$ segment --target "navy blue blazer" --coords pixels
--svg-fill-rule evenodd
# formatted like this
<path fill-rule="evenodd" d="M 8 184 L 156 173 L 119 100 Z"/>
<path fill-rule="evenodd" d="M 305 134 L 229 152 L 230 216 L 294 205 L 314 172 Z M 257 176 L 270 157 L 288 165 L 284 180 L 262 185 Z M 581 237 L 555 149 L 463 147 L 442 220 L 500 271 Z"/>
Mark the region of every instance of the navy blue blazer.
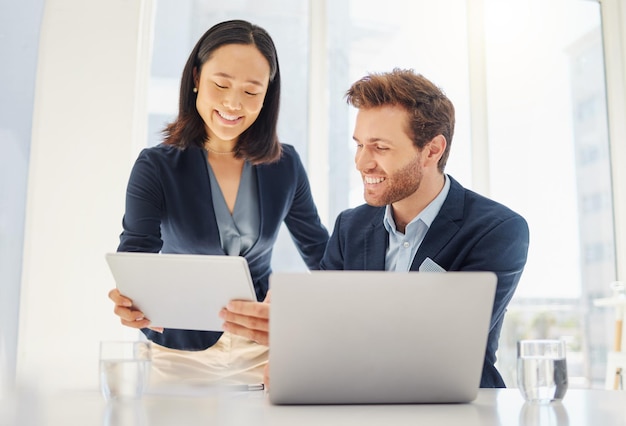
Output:
<path fill-rule="evenodd" d="M 433 222 L 417 252 L 410 269 L 416 272 L 427 256 L 447 271 L 492 271 L 497 274 L 498 280 L 480 387 L 505 387 L 504 381 L 495 367 L 499 336 L 506 308 L 514 293 L 526 262 L 529 242 L 529 231 L 526 221 L 518 214 L 498 203 L 464 188 L 449 175 L 451 183 L 449 193 L 439 213 Z M 385 270 L 385 256 L 388 245 L 388 234 L 383 224 L 385 208 L 362 205 L 341 213 L 336 220 L 335 227 L 321 265 L 321 269 L 340 270 Z"/>
<path fill-rule="evenodd" d="M 168 145 L 161 144 L 141 152 L 132 169 L 127 188 L 125 213 L 118 251 L 221 255 L 226 254 L 222 248 L 213 204 L 205 150 L 198 147 L 190 147 L 184 150 Z M 271 272 L 271 255 L 281 224 L 285 223 L 306 265 L 311 269 L 318 269 L 328 240 L 328 232 L 321 222 L 313 200 L 307 176 L 300 159 L 293 146 L 284 144 L 282 157 L 276 163 L 253 166 L 257 178 L 260 216 L 260 230 L 258 240 L 244 256 L 247 260 L 258 301 L 264 299 L 268 289 L 268 278 Z M 151 340 L 161 345 L 180 350 L 203 350 L 215 344 L 222 332 L 178 330 L 167 329 L 161 334 L 144 328 L 143 333 Z"/>

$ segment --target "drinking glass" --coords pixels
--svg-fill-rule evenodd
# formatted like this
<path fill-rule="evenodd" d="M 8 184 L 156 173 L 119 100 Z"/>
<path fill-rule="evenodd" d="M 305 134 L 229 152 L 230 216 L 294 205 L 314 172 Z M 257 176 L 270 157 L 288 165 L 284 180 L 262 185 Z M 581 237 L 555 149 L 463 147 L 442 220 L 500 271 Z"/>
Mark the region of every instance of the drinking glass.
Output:
<path fill-rule="evenodd" d="M 521 393 L 526 401 L 531 402 L 546 403 L 563 399 L 568 386 L 568 381 L 565 351 L 565 342 L 561 340 L 522 340 L 517 342 L 517 369 L 518 385 Z"/>
<path fill-rule="evenodd" d="M 107 401 L 112 400 L 140 399 L 148 385 L 151 366 L 151 349 L 150 342 L 140 341 L 101 341 L 100 346 L 100 384 L 103 395 Z"/>

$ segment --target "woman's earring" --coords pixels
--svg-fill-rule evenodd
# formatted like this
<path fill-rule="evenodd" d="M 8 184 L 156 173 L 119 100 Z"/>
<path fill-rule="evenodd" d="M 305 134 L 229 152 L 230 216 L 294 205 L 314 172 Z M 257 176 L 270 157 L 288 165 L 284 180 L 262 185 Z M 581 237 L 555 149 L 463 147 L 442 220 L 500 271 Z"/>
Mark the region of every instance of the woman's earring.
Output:
<path fill-rule="evenodd" d="M 194 87 L 192 91 L 195 93 L 199 92 L 198 91 L 198 88 L 196 87 Z"/>

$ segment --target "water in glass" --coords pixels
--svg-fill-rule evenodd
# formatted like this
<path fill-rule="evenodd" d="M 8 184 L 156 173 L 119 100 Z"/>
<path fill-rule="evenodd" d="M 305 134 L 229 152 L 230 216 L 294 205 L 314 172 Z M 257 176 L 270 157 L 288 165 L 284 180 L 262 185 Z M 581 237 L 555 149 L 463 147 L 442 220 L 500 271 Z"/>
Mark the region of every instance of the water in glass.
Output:
<path fill-rule="evenodd" d="M 120 360 L 101 360 L 100 364 L 101 384 L 103 394 L 106 400 L 123 398 L 133 399 L 141 397 L 149 380 L 150 361 L 122 359 Z"/>
<path fill-rule="evenodd" d="M 517 375 L 519 388 L 526 401 L 535 402 L 549 402 L 562 399 L 566 392 L 568 385 L 567 365 L 565 355 L 564 342 L 558 341 L 519 341 L 518 348 Z"/>

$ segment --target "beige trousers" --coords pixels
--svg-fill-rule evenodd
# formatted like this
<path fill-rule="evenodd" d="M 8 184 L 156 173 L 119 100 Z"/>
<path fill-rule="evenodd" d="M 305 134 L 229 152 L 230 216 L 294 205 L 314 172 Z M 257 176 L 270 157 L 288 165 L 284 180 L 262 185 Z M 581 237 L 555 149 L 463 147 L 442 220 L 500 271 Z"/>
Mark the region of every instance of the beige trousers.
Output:
<path fill-rule="evenodd" d="M 268 359 L 268 348 L 255 342 L 239 336 L 224 332 L 215 345 L 203 351 L 183 351 L 168 348 L 152 343 L 152 369 L 150 377 L 151 385 L 156 386 L 167 384 L 189 384 L 196 385 L 219 384 L 254 384 L 263 382 L 263 371 Z"/>

